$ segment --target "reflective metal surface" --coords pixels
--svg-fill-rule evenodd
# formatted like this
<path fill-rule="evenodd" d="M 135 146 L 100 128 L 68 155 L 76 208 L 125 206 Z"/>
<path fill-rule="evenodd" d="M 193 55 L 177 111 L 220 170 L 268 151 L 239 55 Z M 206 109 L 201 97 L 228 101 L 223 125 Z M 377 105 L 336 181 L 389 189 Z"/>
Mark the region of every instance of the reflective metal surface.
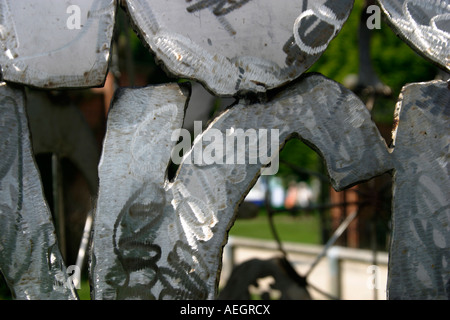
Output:
<path fill-rule="evenodd" d="M 33 0 L 0 0 L 0 65 L 3 80 L 44 88 L 61 88 L 101 86 L 105 79 L 108 65 L 115 15 L 115 0 L 81 0 L 73 1 L 49 0 L 37 2 Z"/>
<path fill-rule="evenodd" d="M 334 188 L 341 189 L 389 170 L 392 166 L 388 150 L 364 104 L 352 93 L 340 85 L 320 75 L 313 74 L 304 77 L 268 102 L 248 105 L 241 103 L 226 111 L 195 139 L 194 144 L 184 156 L 176 176 L 170 182 L 165 175 L 171 149 L 178 137 L 174 130 L 181 127 L 184 99 L 176 86 L 127 90 L 119 93 L 109 115 L 107 133 L 100 168 L 100 186 L 94 230 L 92 278 L 94 282 L 94 299 L 214 299 L 222 257 L 222 248 L 227 239 L 227 233 L 235 218 L 235 210 L 255 181 L 264 165 L 266 171 L 276 166 L 276 156 L 281 145 L 293 135 L 307 141 L 323 155 Z M 233 134 L 255 132 L 256 139 L 244 145 L 234 142 Z"/>
<path fill-rule="evenodd" d="M 151 0 L 126 0 L 126 7 L 138 33 L 169 71 L 177 76 L 198 79 L 217 95 L 233 95 L 240 92 L 251 91 L 262 92 L 286 83 L 296 78 L 316 61 L 339 31 L 349 15 L 353 5 L 353 0 L 331 1 L 333 0 L 302 1 L 280 0 L 237 1 L 207 0 L 185 1 Z"/>
<path fill-rule="evenodd" d="M 0 175 L 0 269 L 15 299 L 77 299 L 75 291 L 66 271 L 58 246 L 50 211 L 44 198 L 40 177 L 33 158 L 24 103 L 24 95 L 22 91 L 8 87 L 5 83 L 0 83 L 0 148 L 1 152 Z"/>
<path fill-rule="evenodd" d="M 100 186 L 93 227 L 92 254 L 90 270 L 93 289 L 92 299 L 152 298 L 153 294 L 149 287 L 156 283 L 153 270 L 160 255 L 160 247 L 153 242 L 156 235 L 154 228 L 158 228 L 158 221 L 163 219 L 169 207 L 165 197 L 166 173 L 171 154 L 171 150 L 176 141 L 171 141 L 172 132 L 182 126 L 185 106 L 189 93 L 184 91 L 177 85 L 165 85 L 140 89 L 120 89 L 116 94 L 108 116 L 107 131 L 99 167 Z M 168 236 L 168 229 L 159 229 L 164 236 Z M 172 247 L 172 242 L 161 244 L 166 248 Z"/>
<path fill-rule="evenodd" d="M 352 0 L 280 1 L 166 0 L 123 0 L 123 7 L 127 10 L 137 32 L 171 74 L 198 80 L 214 94 L 243 98 L 216 118 L 196 138 L 192 146 L 190 136 L 181 130 L 190 93 L 185 87 L 173 84 L 117 91 L 107 120 L 107 131 L 99 167 L 99 192 L 93 223 L 90 271 L 93 299 L 215 299 L 224 246 L 239 205 L 260 174 L 274 174 L 278 168 L 278 152 L 288 138 L 301 138 L 322 156 L 333 188 L 340 190 L 386 172 L 394 172 L 393 224 L 388 283 L 388 299 L 450 299 L 450 218 L 448 161 L 450 92 L 448 82 L 435 81 L 404 86 L 397 105 L 393 147 L 388 149 L 366 107 L 351 91 L 319 74 L 302 75 L 321 55 L 347 19 L 353 4 Z M 0 64 L 2 81 L 44 88 L 71 88 L 100 86 L 105 79 L 114 23 L 116 0 L 20 0 L 0 0 Z M 16 299 L 78 299 L 60 253 L 49 208 L 44 198 L 40 177 L 33 158 L 22 87 L 0 84 L 0 269 Z M 449 72 L 450 4 L 444 0 L 379 0 L 394 31 L 420 54 Z M 79 111 L 53 109 L 37 95 L 31 95 L 28 107 L 37 152 L 53 151 L 57 142 L 64 139 L 57 152 L 73 156 L 83 172 L 88 175 L 91 189 L 97 190 L 95 163 L 84 161 L 81 150 L 96 149 L 87 127 L 81 132 L 73 132 L 70 125 L 81 126 Z M 263 101 L 248 103 L 250 93 L 261 92 L 287 84 L 295 79 L 293 83 Z M 170 181 L 167 172 L 175 166 L 171 161 L 180 166 Z"/>
<path fill-rule="evenodd" d="M 378 0 L 387 16 L 389 22 L 395 31 L 401 38 L 421 55 L 439 65 L 450 72 L 450 2 L 443 0 L 432 1 L 428 0 Z"/>
<path fill-rule="evenodd" d="M 388 299 L 450 299 L 450 200 L 449 196 L 450 184 L 448 159 L 450 143 L 449 126 L 450 91 L 446 82 L 438 81 L 425 83 L 418 83 L 405 86 L 402 91 L 402 97 L 397 106 L 396 117 L 399 124 L 395 134 L 395 148 L 393 153 L 395 160 L 392 243 L 390 250 L 388 285 Z"/>

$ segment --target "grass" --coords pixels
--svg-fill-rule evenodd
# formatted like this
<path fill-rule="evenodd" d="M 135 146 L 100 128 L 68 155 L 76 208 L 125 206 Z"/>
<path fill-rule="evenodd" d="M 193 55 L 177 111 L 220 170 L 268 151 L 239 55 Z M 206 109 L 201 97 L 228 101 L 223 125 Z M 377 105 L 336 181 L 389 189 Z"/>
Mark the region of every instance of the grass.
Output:
<path fill-rule="evenodd" d="M 285 214 L 274 215 L 274 224 L 281 241 L 305 243 L 310 244 L 320 244 L 320 223 L 317 215 L 312 214 L 297 216 L 292 216 Z M 255 218 L 246 220 L 242 219 L 237 219 L 229 234 L 232 236 L 237 236 L 269 240 L 274 240 L 274 238 L 270 228 L 268 217 L 263 213 Z"/>
<path fill-rule="evenodd" d="M 90 295 L 90 285 L 88 280 L 86 279 L 82 279 L 80 283 L 80 289 L 77 289 L 77 293 L 79 297 L 80 300 L 91 300 Z"/>

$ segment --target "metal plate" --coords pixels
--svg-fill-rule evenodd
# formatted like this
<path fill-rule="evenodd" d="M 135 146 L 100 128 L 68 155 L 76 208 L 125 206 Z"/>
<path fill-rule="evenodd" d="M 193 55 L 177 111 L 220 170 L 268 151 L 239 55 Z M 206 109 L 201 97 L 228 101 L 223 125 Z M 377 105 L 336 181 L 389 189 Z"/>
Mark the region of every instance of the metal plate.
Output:
<path fill-rule="evenodd" d="M 446 70 L 450 72 L 450 4 L 448 1 L 412 0 L 378 0 L 390 23 L 396 33 L 409 45 L 424 57 L 439 65 Z"/>
<path fill-rule="evenodd" d="M 100 168 L 100 189 L 95 219 L 91 275 L 94 299 L 214 299 L 222 258 L 222 247 L 226 242 L 228 231 L 233 223 L 238 206 L 261 173 L 275 167 L 278 151 L 287 139 L 296 136 L 306 141 L 324 156 L 330 178 L 335 188 L 341 189 L 389 170 L 392 166 L 387 148 L 364 104 L 352 92 L 320 75 L 313 74 L 304 77 L 265 104 L 237 104 L 220 115 L 195 139 L 193 147 L 188 149 L 172 182 L 164 174 L 169 163 L 171 151 L 180 134 L 176 129 L 181 127 L 184 99 L 176 86 L 138 89 L 129 89 L 117 95 L 109 115 L 107 132 Z M 237 143 L 223 153 L 210 151 L 230 144 L 226 137 L 240 131 L 251 134 L 255 129 L 257 140 L 243 145 Z M 238 159 L 227 164 L 227 156 L 236 155 L 243 151 L 247 160 L 241 164 Z M 208 158 L 213 153 L 216 161 L 210 163 Z M 258 156 L 252 153 L 258 144 Z"/>
<path fill-rule="evenodd" d="M 433 82 L 412 84 L 404 87 L 396 112 L 399 123 L 395 136 L 395 148 L 393 154 L 395 158 L 395 167 L 393 201 L 393 228 L 389 262 L 388 299 L 450 299 L 450 202 L 449 197 L 450 183 L 448 162 L 450 145 L 449 126 L 450 91 L 446 82 L 440 81 Z"/>
<path fill-rule="evenodd" d="M 175 142 L 171 141 L 171 133 L 182 126 L 185 107 L 189 94 L 175 84 L 138 89 L 119 89 L 116 93 L 108 115 L 107 128 L 99 169 L 100 184 L 96 212 L 94 216 L 91 273 L 92 299 L 118 299 L 133 298 L 137 295 L 151 298 L 151 292 L 145 288 L 154 282 L 151 276 L 139 271 L 140 268 L 152 267 L 159 252 L 152 243 L 155 235 L 148 233 L 148 227 L 139 229 L 155 218 L 163 218 L 166 202 L 164 189 L 167 169 L 171 154 L 171 150 Z M 128 254 L 124 254 L 120 249 L 128 247 Z M 135 286 L 135 292 L 130 292 L 128 286 Z M 128 216 L 129 209 L 132 215 Z M 121 226 L 122 216 L 124 222 Z"/>
<path fill-rule="evenodd" d="M 67 88 L 100 86 L 104 83 L 109 59 L 111 42 L 115 17 L 115 0 L 79 0 L 75 1 L 63 0 L 49 0 L 37 2 L 33 0 L 0 0 L 0 65 L 3 80 L 44 88 Z"/>
<path fill-rule="evenodd" d="M 31 299 L 35 300 L 52 299 L 77 299 L 76 292 L 68 275 L 58 247 L 50 211 L 45 201 L 38 171 L 34 162 L 24 103 L 24 95 L 22 91 L 8 87 L 5 83 L 0 83 L 0 90 L 0 219 L 0 268 L 15 299 Z"/>
<path fill-rule="evenodd" d="M 233 95 L 242 91 L 263 92 L 268 89 L 276 87 L 295 79 L 316 61 L 339 31 L 349 15 L 353 5 L 353 0 L 334 1 L 330 0 L 302 1 L 280 0 L 276 1 L 268 0 L 253 1 L 249 0 L 232 1 L 216 0 L 126 0 L 126 7 L 137 31 L 168 70 L 177 76 L 199 80 L 217 95 Z"/>

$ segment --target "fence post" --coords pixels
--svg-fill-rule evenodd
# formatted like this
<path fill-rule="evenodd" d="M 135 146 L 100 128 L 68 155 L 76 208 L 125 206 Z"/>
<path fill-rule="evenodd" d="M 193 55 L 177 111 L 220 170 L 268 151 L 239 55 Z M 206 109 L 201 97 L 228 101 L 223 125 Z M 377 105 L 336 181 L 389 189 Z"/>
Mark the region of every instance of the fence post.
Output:
<path fill-rule="evenodd" d="M 328 260 L 329 264 L 330 278 L 330 290 L 331 295 L 336 297 L 337 299 L 341 299 L 342 293 L 341 261 L 340 256 L 340 247 L 333 247 L 328 250 L 327 255 Z"/>
<path fill-rule="evenodd" d="M 226 279 L 228 279 L 231 274 L 233 269 L 235 265 L 235 254 L 234 256 L 235 250 L 235 242 L 233 237 L 231 236 L 230 235 L 227 243 L 224 247 L 224 260 L 227 261 L 226 266 L 224 264 L 224 268 L 222 271 L 222 276 Z"/>

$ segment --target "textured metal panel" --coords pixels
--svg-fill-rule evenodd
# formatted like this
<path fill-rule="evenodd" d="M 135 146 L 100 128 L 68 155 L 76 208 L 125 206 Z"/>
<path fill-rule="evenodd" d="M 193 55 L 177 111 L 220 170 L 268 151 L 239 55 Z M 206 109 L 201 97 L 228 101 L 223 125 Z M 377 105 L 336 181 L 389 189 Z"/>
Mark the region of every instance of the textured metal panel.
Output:
<path fill-rule="evenodd" d="M 126 0 L 126 7 L 137 31 L 155 54 L 164 64 L 170 72 L 178 76 L 198 79 L 217 95 L 230 95 L 247 90 L 261 92 L 288 82 L 296 78 L 316 61 L 339 31 L 349 15 L 353 5 L 353 0 L 328 0 L 302 1 L 280 0 L 276 1 L 266 0 L 251 1 L 247 0 L 235 1 L 213 0 L 178 1 L 166 0 Z"/>
<path fill-rule="evenodd" d="M 0 0 L 0 64 L 3 80 L 44 88 L 85 87 L 99 86 L 103 84 L 105 79 L 108 65 L 115 15 L 115 0 L 80 0 L 74 1 L 48 0 L 44 1 L 24 0 L 17 1 L 7 0 Z"/>
<path fill-rule="evenodd" d="M 211 136 L 226 137 L 231 131 L 244 130 L 278 130 L 279 136 L 273 146 L 258 135 L 257 145 L 268 148 L 267 154 L 273 165 L 281 145 L 292 136 L 300 137 L 324 155 L 328 171 L 334 186 L 340 189 L 391 169 L 390 155 L 365 106 L 355 95 L 340 85 L 320 75 L 307 75 L 265 104 L 248 104 L 240 103 L 223 113 L 195 140 L 191 150 L 186 154 L 174 180 L 169 182 L 163 174 L 168 164 L 171 135 L 181 124 L 184 96 L 173 95 L 174 88 L 151 88 L 128 90 L 118 95 L 109 116 L 107 135 L 100 167 L 100 191 L 96 213 L 91 276 L 94 282 L 94 298 L 99 299 L 203 299 L 215 297 L 222 257 L 222 248 L 226 241 L 228 231 L 233 223 L 237 207 L 260 174 L 264 162 L 258 155 L 256 163 L 250 163 L 252 146 L 251 142 L 236 147 L 245 150 L 247 161 L 243 164 L 226 164 L 227 153 L 213 163 L 200 162 L 197 152 L 208 153 L 208 148 L 224 146 L 220 139 L 210 140 Z M 140 142 L 147 141 L 145 148 Z M 133 156 L 137 150 L 140 156 Z"/>
<path fill-rule="evenodd" d="M 426 0 L 378 0 L 382 7 L 392 28 L 401 38 L 421 55 L 439 65 L 450 72 L 450 2 L 443 0 L 438 0 L 434 1 Z"/>
<path fill-rule="evenodd" d="M 2 83 L 0 87 L 0 149 L 1 153 L 0 170 L 0 268 L 13 295 L 17 299 L 77 299 L 76 294 L 68 277 L 58 246 L 50 212 L 44 198 L 39 175 L 33 157 L 24 105 L 24 95 L 21 90 L 13 89 Z"/>
<path fill-rule="evenodd" d="M 450 201 L 449 192 L 450 188 L 449 169 L 449 142 L 450 91 L 447 83 L 440 81 L 427 82 L 404 86 L 396 111 L 399 124 L 396 131 L 394 152 L 395 160 L 392 243 L 390 250 L 388 294 L 389 299 L 450 299 Z"/>
<path fill-rule="evenodd" d="M 170 140 L 173 131 L 182 126 L 185 106 L 189 94 L 180 90 L 179 85 L 164 85 L 156 87 L 148 87 L 141 89 L 120 89 L 116 93 L 108 116 L 107 131 L 99 167 L 100 186 L 96 211 L 94 217 L 94 227 L 90 273 L 94 299 L 120 299 L 136 297 L 151 298 L 152 294 L 148 287 L 155 283 L 153 274 L 140 272 L 140 269 L 152 269 L 160 254 L 160 249 L 152 242 L 157 234 L 152 233 L 155 223 L 169 214 L 164 189 L 167 183 L 165 179 L 172 148 L 175 143 Z M 166 236 L 168 230 L 161 230 Z M 169 242 L 165 246 L 171 246 Z"/>

